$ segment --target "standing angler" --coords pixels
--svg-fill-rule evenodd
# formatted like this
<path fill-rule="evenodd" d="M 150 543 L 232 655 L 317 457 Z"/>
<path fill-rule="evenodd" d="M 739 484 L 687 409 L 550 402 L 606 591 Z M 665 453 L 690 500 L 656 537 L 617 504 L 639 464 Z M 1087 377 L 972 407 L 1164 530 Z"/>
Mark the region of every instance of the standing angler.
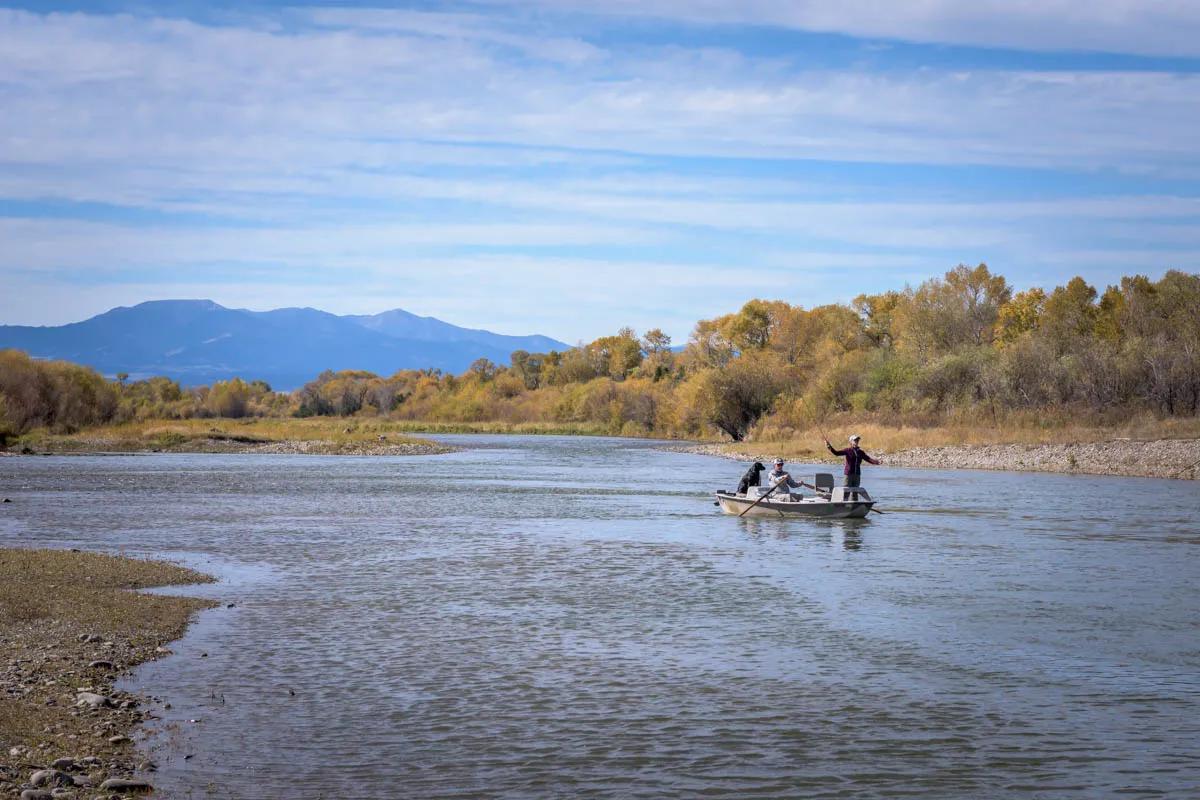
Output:
<path fill-rule="evenodd" d="M 850 447 L 840 450 L 833 448 L 828 439 L 825 439 L 825 444 L 832 454 L 845 457 L 845 466 L 844 470 L 845 478 L 844 486 L 851 487 L 859 487 L 861 480 L 861 465 L 863 461 L 879 466 L 881 462 L 871 457 L 858 446 L 862 437 L 852 434 L 849 438 Z"/>

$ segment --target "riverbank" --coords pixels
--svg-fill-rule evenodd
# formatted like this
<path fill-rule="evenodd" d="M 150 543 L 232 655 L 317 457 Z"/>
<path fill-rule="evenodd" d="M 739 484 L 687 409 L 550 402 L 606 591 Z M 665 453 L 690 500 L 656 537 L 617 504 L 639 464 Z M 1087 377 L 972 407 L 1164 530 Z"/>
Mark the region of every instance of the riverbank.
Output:
<path fill-rule="evenodd" d="M 213 577 L 168 563 L 65 550 L 0 549 L 0 794 L 34 800 L 53 797 L 92 798 L 98 790 L 121 793 L 150 791 L 154 764 L 140 760 L 130 737 L 136 727 L 155 716 L 142 707 L 142 698 L 114 689 L 115 680 L 137 665 L 170 653 L 165 645 L 181 636 L 193 614 L 215 604 L 202 599 L 142 594 L 132 589 L 211 582 Z"/>
<path fill-rule="evenodd" d="M 984 469 L 1192 479 L 1200 479 L 1200 419 L 1157 419 L 1144 417 L 1105 427 L 1059 424 L 1043 427 L 954 425 L 912 427 L 875 423 L 855 424 L 853 431 L 862 434 L 865 450 L 895 466 L 942 469 Z M 386 456 L 428 455 L 451 452 L 457 448 L 410 435 L 414 433 L 461 433 L 571 435 L 608 435 L 604 431 L 585 423 L 425 423 L 377 419 L 322 417 L 312 418 L 199 419 L 172 421 L 149 421 L 89 429 L 71 434 L 52 434 L 41 430 L 24 435 L 0 455 L 114 453 L 235 453 Z M 836 463 L 820 443 L 826 433 L 841 447 L 849 429 L 836 417 L 826 429 L 764 431 L 768 441 L 666 445 L 667 449 L 727 457 L 739 460 L 766 460 L 777 456 L 810 463 Z"/>
<path fill-rule="evenodd" d="M 69 434 L 54 434 L 44 431 L 30 432 L 9 446 L 8 454 L 158 453 L 228 453 L 386 456 L 431 455 L 452 452 L 454 448 L 426 439 L 410 436 L 398 426 L 385 422 L 364 423 L 353 419 L 329 418 L 290 419 L 257 418 L 253 419 L 203 419 L 141 422 L 95 428 Z"/>
<path fill-rule="evenodd" d="M 1200 480 L 1200 439 L 1159 439 L 1151 440 L 1111 439 L 1106 441 L 1051 443 L 964 444 L 916 447 L 894 452 L 869 447 L 869 441 L 864 441 L 865 449 L 888 466 L 936 469 L 967 469 L 1040 472 Z M 739 444 L 701 444 L 669 449 L 746 461 L 767 460 L 776 456 L 807 463 L 829 463 L 831 470 L 837 471 L 842 461 L 825 451 L 810 447 L 788 447 L 786 443 Z"/>

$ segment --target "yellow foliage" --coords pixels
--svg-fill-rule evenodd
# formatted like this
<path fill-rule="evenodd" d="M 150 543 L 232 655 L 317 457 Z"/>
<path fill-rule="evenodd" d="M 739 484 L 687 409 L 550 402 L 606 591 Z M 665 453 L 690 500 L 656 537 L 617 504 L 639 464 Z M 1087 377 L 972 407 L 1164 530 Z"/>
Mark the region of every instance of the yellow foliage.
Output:
<path fill-rule="evenodd" d="M 670 338 L 655 328 L 640 339 L 628 328 L 560 353 L 514 352 L 507 367 L 482 359 L 458 377 L 435 370 L 403 370 L 386 377 L 360 371 L 326 372 L 291 394 L 273 392 L 265 384 L 235 379 L 185 391 L 165 378 L 116 383 L 78 365 L 35 361 L 16 351 L 0 351 L 0 437 L 11 438 L 38 427 L 58 429 L 134 420 L 273 416 L 383 418 L 410 425 L 513 429 L 520 426 L 633 435 L 785 439 L 841 414 L 881 424 L 929 427 L 960 421 L 996 426 L 1017 418 L 1118 420 L 1138 413 L 1193 418 L 1200 410 L 1200 275 L 1171 271 L 1158 281 L 1130 275 L 1101 296 L 1080 277 L 1048 292 L 1034 287 L 1013 295 L 1005 279 L 982 265 L 959 267 L 917 286 L 809 309 L 776 300 L 753 299 L 733 313 L 697 322 L 682 353 L 670 350 Z"/>

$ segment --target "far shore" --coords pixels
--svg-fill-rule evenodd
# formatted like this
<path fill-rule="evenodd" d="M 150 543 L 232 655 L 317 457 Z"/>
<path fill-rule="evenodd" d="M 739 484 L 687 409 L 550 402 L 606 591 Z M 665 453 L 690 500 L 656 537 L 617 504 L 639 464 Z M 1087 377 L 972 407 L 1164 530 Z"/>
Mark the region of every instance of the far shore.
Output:
<path fill-rule="evenodd" d="M 960 469 L 1038 472 L 1193 480 L 1200 478 L 1200 439 L 1169 439 L 1135 440 L 1128 437 L 1098 441 L 1055 443 L 964 444 L 918 447 L 891 452 L 872 449 L 868 440 L 863 442 L 864 450 L 882 461 L 884 466 L 949 470 Z M 829 463 L 830 471 L 841 472 L 842 459 L 821 450 L 796 448 L 767 443 L 681 445 L 671 449 L 744 461 L 767 460 L 776 457 L 804 463 Z"/>
<path fill-rule="evenodd" d="M 1200 423 L 1196 420 L 1136 420 L 1117 426 L 992 427 L 960 424 L 929 427 L 896 426 L 878 422 L 857 424 L 841 421 L 807 430 L 759 431 L 752 440 L 732 443 L 683 441 L 664 448 L 749 461 L 782 457 L 795 462 L 836 464 L 841 461 L 827 453 L 821 441 L 826 434 L 841 448 L 848 430 L 863 434 L 863 449 L 892 466 L 937 469 L 974 469 L 1147 477 L 1200 480 Z M 63 435 L 36 430 L 0 449 L 0 456 L 60 454 L 186 453 L 399 456 L 433 455 L 454 452 L 457 448 L 419 435 L 423 433 L 578 435 L 617 435 L 593 425 L 582 423 L 428 423 L 380 418 L 275 418 L 152 420 L 100 427 Z"/>
<path fill-rule="evenodd" d="M 66 434 L 38 431 L 27 434 L 11 444 L 4 453 L 11 455 L 133 453 L 189 453 L 402 456 L 432 455 L 453 452 L 455 448 L 424 438 L 415 437 L 394 425 L 339 418 L 296 419 L 250 418 L 230 419 L 155 420 L 94 428 Z"/>
<path fill-rule="evenodd" d="M 182 635 L 194 613 L 216 605 L 209 600 L 141 593 L 134 590 L 157 586 L 212 582 L 212 577 L 173 564 L 71 550 L 0 548 L 0 795 L 28 797 L 81 797 L 125 795 L 152 791 L 155 765 L 139 756 L 131 736 L 137 727 L 156 717 L 146 698 L 115 689 L 116 680 L 138 664 L 169 655 L 168 644 Z"/>
<path fill-rule="evenodd" d="M 426 438 L 420 434 L 482 434 L 614 436 L 602 426 L 589 423 L 419 422 L 381 418 L 307 417 L 254 417 L 237 419 L 221 418 L 199 418 L 180 420 L 148 420 L 95 427 L 69 433 L 55 433 L 39 428 L 0 445 L 0 457 L 26 455 L 189 453 L 378 456 L 416 456 L 452 453 L 459 448 Z"/>

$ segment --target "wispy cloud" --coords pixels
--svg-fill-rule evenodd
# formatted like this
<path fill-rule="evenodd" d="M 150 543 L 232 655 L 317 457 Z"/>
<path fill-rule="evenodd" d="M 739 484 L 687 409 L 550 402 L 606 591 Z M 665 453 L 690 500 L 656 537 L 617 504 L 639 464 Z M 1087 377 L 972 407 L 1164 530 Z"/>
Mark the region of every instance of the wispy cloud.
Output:
<path fill-rule="evenodd" d="M 569 10 L 616 16 L 655 18 L 691 24 L 760 26 L 835 33 L 862 38 L 894 39 L 913 42 L 1052 51 L 1086 51 L 1200 57 L 1200 7 L 1188 0 L 1096 0 L 1084 4 L 1070 0 L 924 0 L 918 3 L 887 2 L 883 0 L 843 0 L 835 3 L 815 0 L 599 0 L 534 0 L 534 4 L 559 13 Z M 517 5 L 510 0 L 496 0 L 495 5 Z"/>
<path fill-rule="evenodd" d="M 0 221 L 0 275 L 24 293 L 0 296 L 0 320 L 65 322 L 124 292 L 123 302 L 199 291 L 228 303 L 244 296 L 362 311 L 386 301 L 472 323 L 541 330 L 571 340 L 659 314 L 679 325 L 757 294 L 791 292 L 790 299 L 836 299 L 837 278 L 855 270 L 871 283 L 843 293 L 902 284 L 967 260 L 988 260 L 1020 277 L 1108 267 L 1120 258 L 1135 269 L 1195 264 L 1200 169 L 1200 73 L 1153 70 L 985 69 L 886 63 L 834 67 L 795 53 L 693 43 L 686 34 L 659 44 L 591 30 L 590 21 L 617 15 L 652 17 L 664 26 L 751 25 L 956 44 L 1189 55 L 1197 14 L 1183 5 L 1094 4 L 1085 15 L 1064 4 L 928 3 L 903 9 L 879 3 L 570 2 L 540 6 L 474 3 L 457 12 L 315 7 L 202 20 L 129 14 L 0 12 L 0 202 L 13 206 Z M 754 283 L 785 262 L 795 267 L 793 277 Z M 56 286 L 66 300 L 38 307 L 26 298 L 46 296 Z M 1129 33 L 1124 49 L 1108 42 L 1119 28 Z M 89 274 L 87 298 L 71 294 Z M 447 289 L 425 274 L 452 276 Z"/>

